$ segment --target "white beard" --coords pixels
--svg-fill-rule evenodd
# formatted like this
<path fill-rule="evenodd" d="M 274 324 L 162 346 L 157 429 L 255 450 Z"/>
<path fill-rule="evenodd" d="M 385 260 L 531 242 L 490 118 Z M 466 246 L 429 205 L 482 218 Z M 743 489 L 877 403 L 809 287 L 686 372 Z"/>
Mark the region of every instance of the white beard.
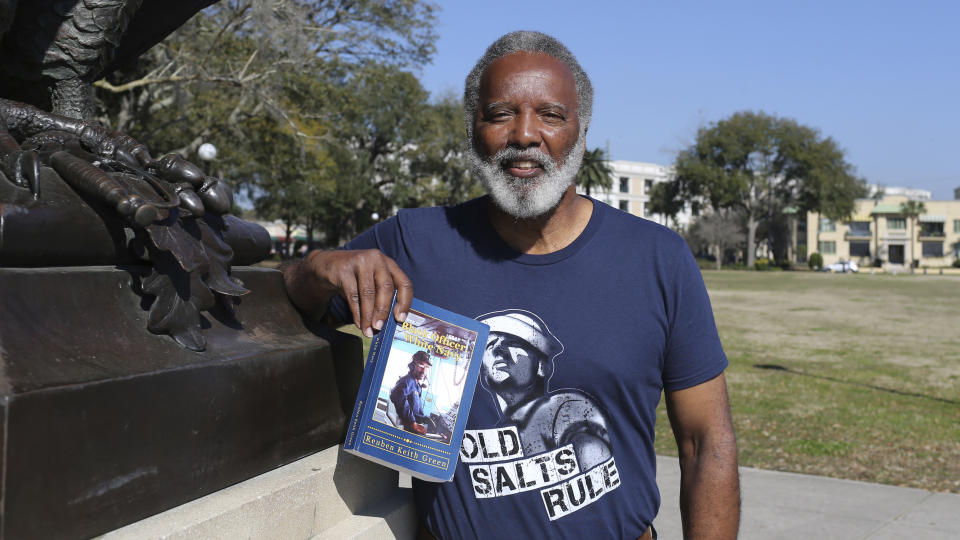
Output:
<path fill-rule="evenodd" d="M 467 154 L 473 170 L 479 177 L 490 194 L 493 201 L 500 209 L 517 219 L 530 219 L 544 215 L 557 207 L 563 195 L 573 182 L 580 167 L 585 150 L 585 136 L 581 135 L 565 157 L 562 165 L 558 166 L 550 155 L 537 148 L 522 150 L 510 147 L 501 150 L 489 159 L 485 159 L 479 155 L 473 146 L 469 144 Z M 501 163 L 511 159 L 530 160 L 540 163 L 545 173 L 535 178 L 520 178 L 510 175 L 501 168 Z"/>

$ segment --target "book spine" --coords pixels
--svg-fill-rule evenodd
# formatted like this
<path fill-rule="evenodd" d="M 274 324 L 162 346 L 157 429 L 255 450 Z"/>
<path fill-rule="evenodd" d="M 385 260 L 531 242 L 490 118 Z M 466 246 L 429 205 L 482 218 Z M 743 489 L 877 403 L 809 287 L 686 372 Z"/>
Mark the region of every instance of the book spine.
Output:
<path fill-rule="evenodd" d="M 357 435 L 364 420 L 369 416 L 368 411 L 371 389 L 375 373 L 380 360 L 382 345 L 386 339 L 392 339 L 394 323 L 393 314 L 393 305 L 396 301 L 395 296 L 390 309 L 390 315 L 383 329 L 377 333 L 372 342 L 364 368 L 357 397 L 344 444 L 344 449 L 351 450 L 357 447 Z"/>

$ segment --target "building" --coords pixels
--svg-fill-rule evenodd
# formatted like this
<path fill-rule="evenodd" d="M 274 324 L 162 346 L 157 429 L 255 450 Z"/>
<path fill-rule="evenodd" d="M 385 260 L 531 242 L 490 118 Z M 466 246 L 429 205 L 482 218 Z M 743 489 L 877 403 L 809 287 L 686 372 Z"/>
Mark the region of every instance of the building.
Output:
<path fill-rule="evenodd" d="M 895 196 L 897 195 L 904 196 L 911 200 L 922 201 L 928 201 L 932 199 L 932 193 L 928 190 L 903 187 L 891 187 L 869 184 L 867 187 L 867 197 L 872 199 L 878 196 L 879 192 L 883 196 Z"/>
<path fill-rule="evenodd" d="M 960 257 L 960 200 L 935 201 L 927 199 L 921 200 L 926 210 L 913 221 L 902 212 L 901 204 L 912 199 L 902 194 L 891 195 L 889 188 L 881 199 L 857 199 L 852 217 L 848 221 L 834 222 L 815 213 L 807 213 L 807 253 L 820 252 L 825 265 L 841 261 L 853 261 L 868 267 L 877 258 L 884 269 L 894 271 L 908 270 L 911 259 L 917 267 L 940 267 L 949 266 Z"/>
<path fill-rule="evenodd" d="M 592 197 L 624 211 L 673 228 L 679 231 L 685 231 L 691 220 L 691 214 L 688 206 L 669 223 L 665 215 L 651 213 L 649 206 L 650 194 L 653 186 L 658 183 L 671 181 L 673 176 L 672 167 L 650 163 L 620 160 L 613 160 L 608 162 L 612 172 L 613 181 L 611 189 L 591 193 Z M 582 189 L 578 188 L 579 192 L 583 193 Z"/>

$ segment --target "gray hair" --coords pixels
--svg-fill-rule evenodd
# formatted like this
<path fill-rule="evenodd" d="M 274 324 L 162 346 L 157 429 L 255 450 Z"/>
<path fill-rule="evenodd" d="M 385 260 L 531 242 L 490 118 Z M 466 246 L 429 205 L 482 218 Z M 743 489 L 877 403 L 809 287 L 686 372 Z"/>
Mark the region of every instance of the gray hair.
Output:
<path fill-rule="evenodd" d="M 466 78 L 464 96 L 464 116 L 468 140 L 473 140 L 474 124 L 479 104 L 479 92 L 481 77 L 486 68 L 497 59 L 517 52 L 540 53 L 550 56 L 566 64 L 574 75 L 578 99 L 578 116 L 581 137 L 585 132 L 592 117 L 593 88 L 589 78 L 568 48 L 555 38 L 546 34 L 534 31 L 515 31 L 502 36 L 491 45 L 477 62 Z"/>

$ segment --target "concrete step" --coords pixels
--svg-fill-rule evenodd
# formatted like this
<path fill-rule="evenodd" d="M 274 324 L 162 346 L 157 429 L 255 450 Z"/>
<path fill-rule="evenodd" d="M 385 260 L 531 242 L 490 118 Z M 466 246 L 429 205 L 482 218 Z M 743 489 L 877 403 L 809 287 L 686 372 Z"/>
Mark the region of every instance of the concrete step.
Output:
<path fill-rule="evenodd" d="M 411 538 L 417 522 L 409 489 L 397 487 L 399 473 L 343 452 L 337 446 L 289 464 L 259 476 L 101 536 L 101 540 L 161 540 L 242 538 L 253 539 L 367 538 Z"/>

